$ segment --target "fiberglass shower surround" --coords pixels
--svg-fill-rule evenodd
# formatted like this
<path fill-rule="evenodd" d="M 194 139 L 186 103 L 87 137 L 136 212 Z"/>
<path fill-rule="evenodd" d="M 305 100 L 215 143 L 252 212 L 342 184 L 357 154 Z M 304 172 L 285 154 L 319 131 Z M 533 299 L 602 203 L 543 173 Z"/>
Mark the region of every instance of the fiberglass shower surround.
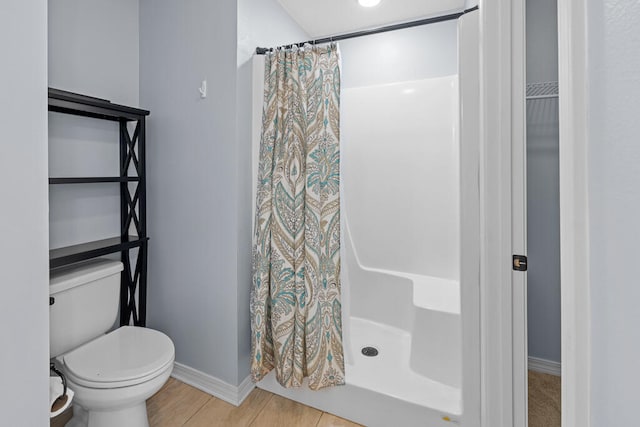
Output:
<path fill-rule="evenodd" d="M 306 386 L 290 389 L 282 388 L 271 373 L 258 383 L 258 387 L 369 426 L 404 425 L 447 425 L 462 418 L 462 351 L 460 299 L 460 142 L 457 21 L 451 21 L 340 42 L 342 74 L 340 149 L 341 175 L 341 257 L 342 315 L 346 384 L 315 392 Z M 254 56 L 254 115 L 261 119 L 264 67 L 263 56 Z M 254 163 L 256 158 L 259 129 L 254 129 Z"/>

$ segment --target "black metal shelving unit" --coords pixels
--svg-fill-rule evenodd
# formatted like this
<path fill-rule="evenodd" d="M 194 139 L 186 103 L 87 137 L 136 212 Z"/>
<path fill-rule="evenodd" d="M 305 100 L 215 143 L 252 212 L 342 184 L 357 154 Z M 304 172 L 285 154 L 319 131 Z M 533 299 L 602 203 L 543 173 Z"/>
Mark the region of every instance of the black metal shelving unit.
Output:
<path fill-rule="evenodd" d="M 49 177 L 49 185 L 66 184 L 119 183 L 120 188 L 120 236 L 50 250 L 50 268 L 55 268 L 97 257 L 120 252 L 124 268 L 121 279 L 120 325 L 127 325 L 131 322 L 137 326 L 146 326 L 147 261 L 148 239 L 146 227 L 145 122 L 150 111 L 111 103 L 110 101 L 66 91 L 49 88 L 48 99 L 49 111 L 118 122 L 119 126 L 119 176 L 103 177 Z M 133 264 L 131 255 L 134 249 L 138 250 Z M 133 134 L 128 128 L 132 123 Z"/>

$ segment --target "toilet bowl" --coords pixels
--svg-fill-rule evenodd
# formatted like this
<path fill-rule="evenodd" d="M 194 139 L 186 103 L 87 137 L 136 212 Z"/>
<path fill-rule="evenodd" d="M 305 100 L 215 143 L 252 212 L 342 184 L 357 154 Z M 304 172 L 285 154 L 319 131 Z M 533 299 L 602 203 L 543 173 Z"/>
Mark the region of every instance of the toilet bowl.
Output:
<path fill-rule="evenodd" d="M 67 427 L 149 427 L 145 401 L 161 388 L 171 373 L 175 356 L 175 348 L 170 338 L 161 332 L 147 328 L 131 326 L 123 326 L 108 333 L 117 318 L 118 310 L 121 262 L 104 259 L 97 259 L 52 272 L 50 282 L 50 293 L 53 303 L 50 307 L 50 353 L 53 361 L 66 376 L 68 385 L 74 392 L 74 415 Z"/>
<path fill-rule="evenodd" d="M 158 391 L 167 380 L 172 370 L 175 352 L 173 344 L 167 336 L 155 330 L 137 327 L 124 326 L 94 340 L 70 352 L 57 357 L 56 361 L 66 375 L 69 387 L 75 392 L 74 401 L 74 417 L 67 426 L 72 427 L 113 427 L 148 427 L 146 400 Z"/>

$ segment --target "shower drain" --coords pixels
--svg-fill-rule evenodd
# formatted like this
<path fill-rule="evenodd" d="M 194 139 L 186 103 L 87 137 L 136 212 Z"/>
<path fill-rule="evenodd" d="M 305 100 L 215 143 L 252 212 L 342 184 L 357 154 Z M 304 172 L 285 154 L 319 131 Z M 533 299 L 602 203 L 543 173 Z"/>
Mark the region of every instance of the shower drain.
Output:
<path fill-rule="evenodd" d="M 363 347 L 361 351 L 364 356 L 370 357 L 374 357 L 378 355 L 378 349 L 377 349 L 374 347 L 366 346 L 368 347 Z"/>

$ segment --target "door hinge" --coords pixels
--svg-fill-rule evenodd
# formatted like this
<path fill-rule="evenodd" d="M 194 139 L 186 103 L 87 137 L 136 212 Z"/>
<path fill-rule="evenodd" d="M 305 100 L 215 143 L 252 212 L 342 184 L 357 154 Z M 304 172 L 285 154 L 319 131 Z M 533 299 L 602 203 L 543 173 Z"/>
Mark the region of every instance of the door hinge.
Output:
<path fill-rule="evenodd" d="M 522 255 L 513 255 L 513 260 L 512 264 L 513 270 L 518 271 L 527 271 L 528 261 L 526 256 Z"/>

